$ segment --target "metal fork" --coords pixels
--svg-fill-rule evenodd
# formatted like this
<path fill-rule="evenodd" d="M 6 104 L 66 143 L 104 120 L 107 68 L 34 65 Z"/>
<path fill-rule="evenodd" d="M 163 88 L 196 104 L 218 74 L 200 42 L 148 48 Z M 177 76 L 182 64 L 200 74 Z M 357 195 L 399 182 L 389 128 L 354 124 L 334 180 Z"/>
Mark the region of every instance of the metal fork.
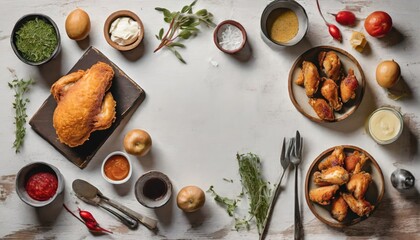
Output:
<path fill-rule="evenodd" d="M 303 147 L 303 137 L 302 139 L 298 130 L 296 133 L 295 141 L 294 150 L 292 153 L 290 160 L 293 165 L 294 165 L 295 169 L 295 208 L 294 212 L 295 216 L 294 227 L 294 239 L 300 239 L 301 237 L 301 227 L 302 229 L 301 222 L 299 206 L 298 185 L 298 167 L 301 162 L 302 151 Z"/>
<path fill-rule="evenodd" d="M 267 226 L 271 217 L 274 207 L 276 199 L 277 199 L 280 192 L 280 186 L 284 175 L 286 171 L 290 164 L 290 158 L 291 152 L 293 148 L 294 142 L 294 138 L 290 139 L 287 145 L 287 152 L 286 149 L 286 138 L 284 138 L 283 141 L 281 153 L 280 158 L 280 162 L 283 169 L 283 171 L 280 177 L 277 181 L 275 189 L 271 197 L 269 207 L 266 218 L 265 218 L 262 231 L 260 236 L 260 240 L 264 239 L 266 233 L 268 228 Z"/>

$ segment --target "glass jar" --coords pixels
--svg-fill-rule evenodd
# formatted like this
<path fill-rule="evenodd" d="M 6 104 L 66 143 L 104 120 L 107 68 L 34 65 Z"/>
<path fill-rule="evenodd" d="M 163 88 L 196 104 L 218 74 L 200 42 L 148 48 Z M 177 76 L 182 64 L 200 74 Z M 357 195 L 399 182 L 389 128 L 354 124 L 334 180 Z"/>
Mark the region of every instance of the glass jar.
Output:
<path fill-rule="evenodd" d="M 402 116 L 400 112 L 390 107 L 381 107 L 377 109 L 369 116 L 367 124 L 367 131 L 369 134 L 377 143 L 382 145 L 389 144 L 397 140 L 401 134 L 403 130 L 403 120 Z"/>

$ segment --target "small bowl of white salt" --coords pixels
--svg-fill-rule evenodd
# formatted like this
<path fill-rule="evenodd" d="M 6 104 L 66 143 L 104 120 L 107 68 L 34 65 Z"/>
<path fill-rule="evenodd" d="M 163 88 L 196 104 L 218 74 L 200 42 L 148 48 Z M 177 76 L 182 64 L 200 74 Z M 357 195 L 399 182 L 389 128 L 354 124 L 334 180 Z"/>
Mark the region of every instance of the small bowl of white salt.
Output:
<path fill-rule="evenodd" d="M 244 47 L 246 43 L 247 39 L 247 35 L 245 30 L 243 26 L 239 23 L 233 20 L 226 20 L 217 25 L 213 35 L 215 45 L 224 53 L 233 54 L 240 52 Z"/>

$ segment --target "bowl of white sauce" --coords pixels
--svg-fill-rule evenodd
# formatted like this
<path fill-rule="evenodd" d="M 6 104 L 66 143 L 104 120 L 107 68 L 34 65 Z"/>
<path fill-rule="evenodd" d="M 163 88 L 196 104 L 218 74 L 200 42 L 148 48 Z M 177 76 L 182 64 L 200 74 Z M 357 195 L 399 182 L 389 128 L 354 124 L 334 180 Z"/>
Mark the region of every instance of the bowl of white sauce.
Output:
<path fill-rule="evenodd" d="M 381 107 L 377 109 L 369 116 L 367 126 L 367 131 L 369 134 L 377 143 L 382 145 L 389 144 L 397 140 L 401 134 L 403 130 L 403 119 L 401 113 L 393 108 L 389 107 Z"/>
<path fill-rule="evenodd" d="M 137 47 L 141 42 L 144 36 L 144 28 L 142 22 L 138 16 L 134 13 L 130 11 L 126 10 L 121 10 L 111 14 L 106 20 L 104 26 L 104 34 L 105 38 L 109 45 L 118 50 L 123 51 L 128 51 L 133 49 Z"/>

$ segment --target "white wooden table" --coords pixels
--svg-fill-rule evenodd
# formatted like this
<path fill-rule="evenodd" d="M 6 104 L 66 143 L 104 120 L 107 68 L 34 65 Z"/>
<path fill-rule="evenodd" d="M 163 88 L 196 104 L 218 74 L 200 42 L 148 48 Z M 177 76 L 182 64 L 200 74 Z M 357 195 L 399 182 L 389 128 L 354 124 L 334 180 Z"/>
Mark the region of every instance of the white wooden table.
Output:
<path fill-rule="evenodd" d="M 174 198 L 163 208 L 155 210 L 147 209 L 138 203 L 134 195 L 134 183 L 141 174 L 152 169 L 166 173 L 172 181 L 176 192 L 185 185 L 197 185 L 206 191 L 212 184 L 220 194 L 233 197 L 241 191 L 235 153 L 254 152 L 263 160 L 263 172 L 268 180 L 274 181 L 281 172 L 278 160 L 282 138 L 292 136 L 298 128 L 305 139 L 304 160 L 300 169 L 300 201 L 306 239 L 345 239 L 350 238 L 409 239 L 420 238 L 420 183 L 416 181 L 416 190 L 400 193 L 392 187 L 389 180 L 392 172 L 397 168 L 406 168 L 420 180 L 419 137 L 420 133 L 419 82 L 420 71 L 419 19 L 420 2 L 407 0 L 401 1 L 350 1 L 320 0 L 324 13 L 350 9 L 361 19 L 377 9 L 387 11 L 394 19 L 394 28 L 389 36 L 383 39 L 368 38 L 370 50 L 362 54 L 351 48 L 349 41 L 352 30 L 364 31 L 362 21 L 353 28 L 340 27 L 344 40 L 341 44 L 331 38 L 316 8 L 315 1 L 299 1 L 307 11 L 310 25 L 305 39 L 297 46 L 274 50 L 265 44 L 260 37 L 260 16 L 268 1 L 200 0 L 195 9 L 206 8 L 215 15 L 215 23 L 232 18 L 245 26 L 253 55 L 249 61 L 242 62 L 218 50 L 212 40 L 212 30 L 203 28 L 198 36 L 186 42 L 187 48 L 181 51 L 188 64 L 183 66 L 168 50 L 152 53 L 158 42 L 154 36 L 164 24 L 162 15 L 153 8 L 160 6 L 176 11 L 191 1 L 135 0 L 119 1 L 107 0 L 99 1 L 3 0 L 0 10 L 0 100 L 1 104 L 0 129 L 0 237 L 8 239 L 90 239 L 94 237 L 82 224 L 61 208 L 34 209 L 20 201 L 14 189 L 15 175 L 23 165 L 36 161 L 45 161 L 59 168 L 66 180 L 64 202 L 72 209 L 82 208 L 92 212 L 102 226 L 111 230 L 115 234 L 99 236 L 104 239 L 258 239 L 256 227 L 238 232 L 233 230 L 233 220 L 207 193 L 207 201 L 202 211 L 186 215 L 177 208 Z M 13 79 L 8 69 L 14 69 L 20 78 L 33 78 L 37 82 L 28 95 L 31 101 L 26 109 L 30 119 L 48 96 L 51 84 L 71 68 L 89 45 L 95 46 L 139 84 L 146 91 L 147 97 L 130 119 L 119 126 L 85 169 L 81 170 L 70 162 L 39 136 L 27 124 L 27 134 L 22 152 L 16 155 L 12 146 L 14 138 L 14 112 L 12 106 L 13 94 L 6 84 Z M 303 188 L 304 176 L 313 159 L 325 149 L 340 144 L 356 145 L 366 150 L 379 162 L 385 177 L 386 193 L 382 203 L 374 214 L 364 222 L 342 230 L 330 228 L 315 218 L 306 205 Z M 329 45 L 341 48 L 355 56 L 362 66 L 366 77 L 367 86 L 364 98 L 358 110 L 351 117 L 339 123 L 325 124 L 312 123 L 295 109 L 288 96 L 287 79 L 290 67 L 296 58 L 307 49 L 321 45 Z M 51 17 L 59 26 L 62 40 L 62 53 L 52 62 L 41 67 L 32 67 L 21 62 L 11 50 L 10 36 L 14 23 L 22 16 L 29 13 L 42 13 Z M 153 137 L 153 149 L 146 157 L 134 160 L 134 171 L 130 182 L 121 187 L 111 186 L 101 177 L 100 166 L 104 157 L 113 150 L 123 150 L 122 140 L 125 133 L 134 128 L 146 129 Z M 77 200 L 70 184 L 77 178 L 85 179 L 100 188 L 104 194 L 138 211 L 159 219 L 160 232 L 156 235 L 142 227 L 131 231 L 106 212 Z M 103 36 L 103 24 L 109 14 L 120 9 L 128 9 L 138 14 L 145 26 L 145 36 L 142 49 L 129 53 L 119 52 L 108 45 Z M 377 145 L 365 132 L 364 125 L 368 115 L 381 105 L 391 105 L 401 110 L 405 123 L 403 134 L 396 143 L 385 146 Z M 375 82 L 375 69 L 379 61 L 393 59 L 400 63 L 403 78 L 412 91 L 412 96 L 398 101 L 391 100 Z M 284 183 L 285 188 L 278 200 L 269 232 L 268 239 L 293 239 L 293 177 L 287 173 Z M 64 26 L 66 15 L 78 6 L 89 13 L 92 23 L 90 39 L 79 44 L 66 37 Z M 231 178 L 235 183 L 228 183 L 222 178 Z M 243 204 L 240 209 L 245 213 L 247 206 Z M 328 14 L 327 19 L 333 22 L 333 17 Z"/>

